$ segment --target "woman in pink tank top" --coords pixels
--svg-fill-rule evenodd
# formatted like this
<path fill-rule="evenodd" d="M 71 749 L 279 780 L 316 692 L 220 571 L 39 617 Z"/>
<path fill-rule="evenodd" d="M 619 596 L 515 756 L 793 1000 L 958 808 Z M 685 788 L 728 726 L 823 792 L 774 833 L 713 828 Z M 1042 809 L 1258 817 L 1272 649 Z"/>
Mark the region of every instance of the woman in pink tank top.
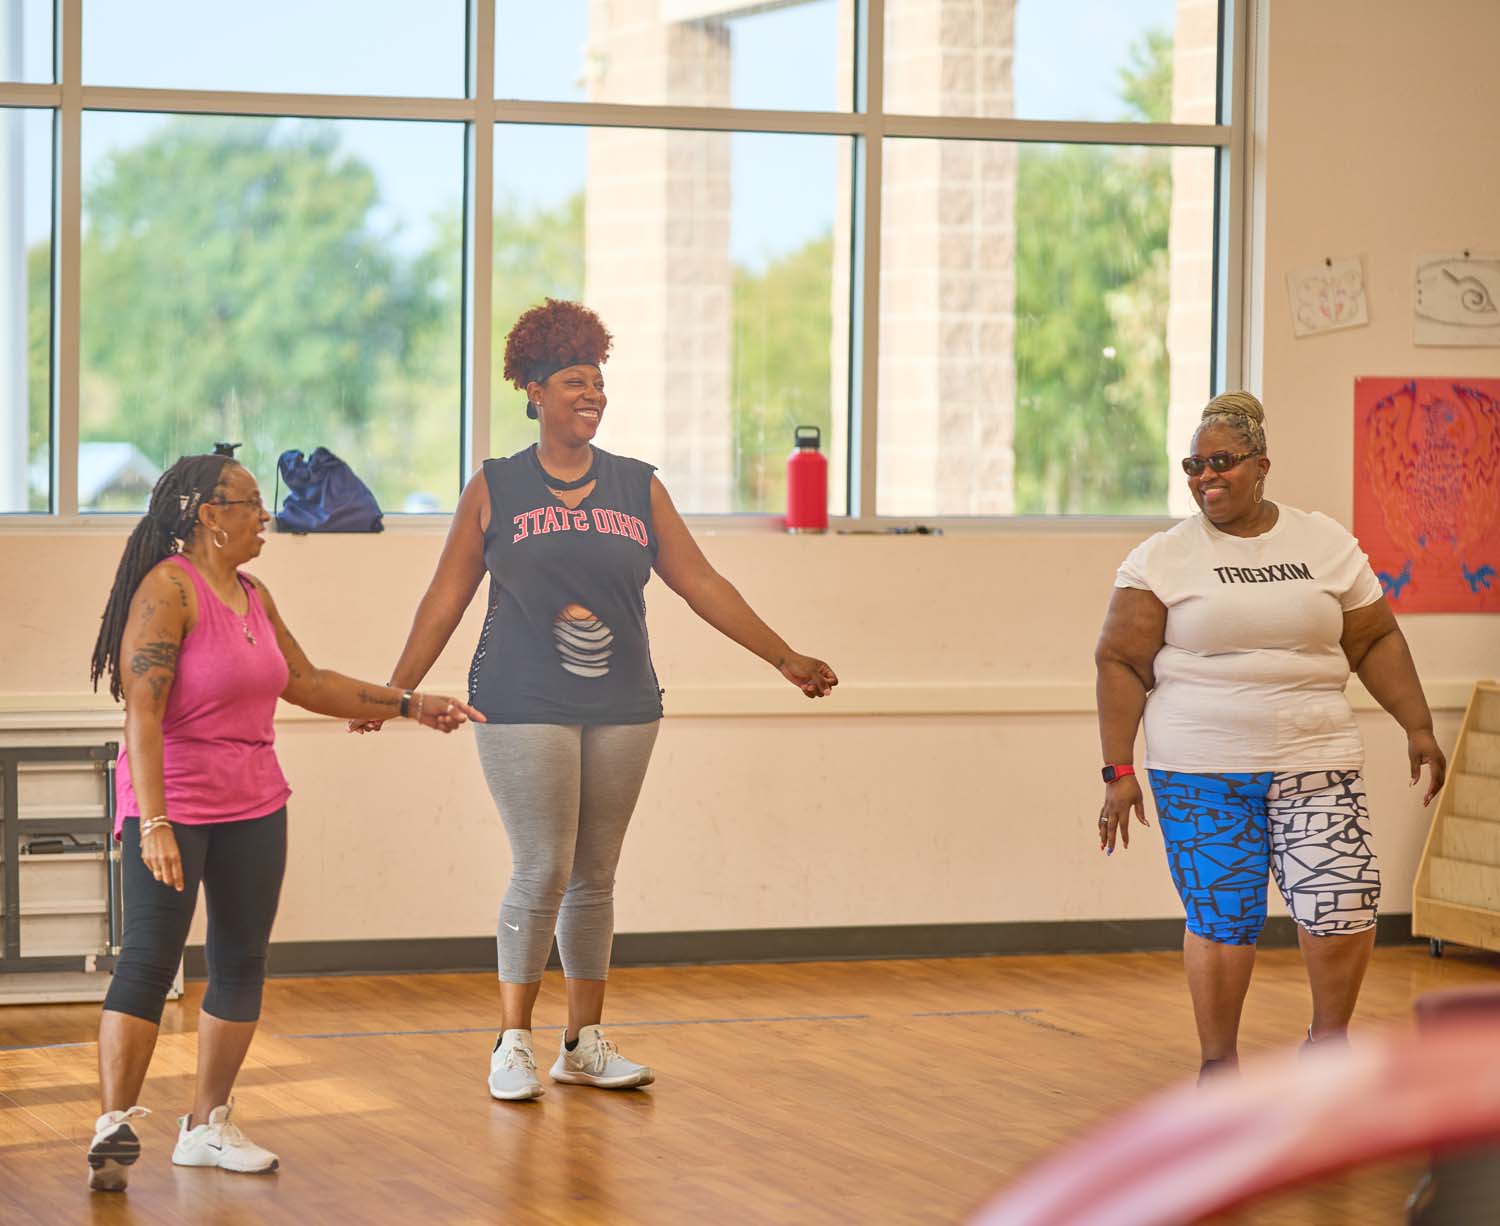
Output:
<path fill-rule="evenodd" d="M 99 1041 L 102 1109 L 88 1156 L 91 1188 L 121 1190 L 141 1148 L 130 1121 L 147 1112 L 137 1103 L 157 1037 L 163 1005 L 181 959 L 201 882 L 208 910 L 209 984 L 199 1012 L 198 1078 L 192 1110 L 181 1117 L 173 1163 L 252 1173 L 277 1169 L 277 1155 L 249 1141 L 231 1121 L 231 1090 L 258 1023 L 269 940 L 286 859 L 286 802 L 291 792 L 274 753 L 274 716 L 278 698 L 324 715 L 360 719 L 406 716 L 446 733 L 481 715 L 459 700 L 379 686 L 312 665 L 285 626 L 265 585 L 237 568 L 261 553 L 268 516 L 253 476 L 223 446 L 212 456 L 183 457 L 161 477 L 121 559 L 92 660 L 93 683 L 107 675 L 113 697 L 126 701 L 124 746 L 117 774 L 116 834 L 122 844 L 124 937 L 102 1013 Z"/>

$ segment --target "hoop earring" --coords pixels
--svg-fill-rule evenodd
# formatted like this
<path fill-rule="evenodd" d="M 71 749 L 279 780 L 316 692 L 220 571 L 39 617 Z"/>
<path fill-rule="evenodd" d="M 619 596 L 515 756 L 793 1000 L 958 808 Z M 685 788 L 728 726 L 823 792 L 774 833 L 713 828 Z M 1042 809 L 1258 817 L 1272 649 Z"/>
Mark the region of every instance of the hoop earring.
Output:
<path fill-rule="evenodd" d="M 215 548 L 223 549 L 227 545 L 229 538 L 226 530 L 214 527 L 211 531 L 211 539 L 212 543 Z M 218 539 L 221 534 L 223 536 L 223 540 Z"/>
<path fill-rule="evenodd" d="M 1263 477 L 1257 481 L 1253 491 L 1253 503 L 1260 504 L 1264 499 L 1264 492 L 1265 478 Z"/>

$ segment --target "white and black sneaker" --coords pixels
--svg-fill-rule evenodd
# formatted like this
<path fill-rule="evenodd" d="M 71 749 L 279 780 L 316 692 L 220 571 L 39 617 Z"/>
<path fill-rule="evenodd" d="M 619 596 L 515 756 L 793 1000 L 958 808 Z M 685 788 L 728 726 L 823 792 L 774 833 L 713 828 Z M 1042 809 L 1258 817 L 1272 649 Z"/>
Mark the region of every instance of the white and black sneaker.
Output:
<path fill-rule="evenodd" d="M 190 1127 L 191 1115 L 179 1118 L 179 1136 L 171 1161 L 179 1166 L 214 1167 L 240 1173 L 268 1173 L 279 1169 L 278 1156 L 249 1140 L 231 1120 L 233 1104 L 233 1098 L 229 1103 L 213 1109 L 207 1123 Z"/>
<path fill-rule="evenodd" d="M 126 1188 L 129 1168 L 139 1159 L 142 1144 L 128 1121 L 148 1116 L 150 1111 L 138 1105 L 125 1110 L 106 1112 L 96 1120 L 95 1132 L 86 1157 L 90 1169 L 89 1186 L 93 1191 L 120 1191 Z"/>
<path fill-rule="evenodd" d="M 531 1031 L 524 1029 L 510 1029 L 501 1033 L 491 1054 L 488 1084 L 491 1097 L 504 1101 L 521 1101 L 539 1097 L 545 1092 L 537 1076 L 537 1066 L 532 1046 Z"/>
<path fill-rule="evenodd" d="M 614 1044 L 603 1038 L 601 1026 L 591 1025 L 580 1028 L 576 1044 L 570 1051 L 564 1029 L 558 1060 L 549 1072 L 553 1081 L 611 1089 L 638 1087 L 654 1082 L 654 1070 L 621 1057 Z"/>

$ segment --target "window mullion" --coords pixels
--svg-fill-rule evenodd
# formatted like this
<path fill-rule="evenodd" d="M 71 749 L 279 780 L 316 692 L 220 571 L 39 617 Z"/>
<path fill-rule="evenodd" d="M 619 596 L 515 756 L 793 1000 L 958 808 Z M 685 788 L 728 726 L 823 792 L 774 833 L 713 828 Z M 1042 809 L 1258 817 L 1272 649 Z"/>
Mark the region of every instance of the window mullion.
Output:
<path fill-rule="evenodd" d="M 468 347 L 465 446 L 461 482 L 490 452 L 492 352 L 494 139 L 495 107 L 495 0 L 471 0 L 471 55 L 474 113 L 468 146 L 467 241 L 470 257 L 465 261 L 467 316 L 465 323 Z"/>
<path fill-rule="evenodd" d="M 59 0 L 58 74 L 61 90 L 56 157 L 55 263 L 53 456 L 52 509 L 56 515 L 71 516 L 78 514 L 81 300 L 81 69 L 83 0 Z"/>
<path fill-rule="evenodd" d="M 884 104 L 884 62 L 885 0 L 863 0 L 859 7 L 861 22 L 857 44 L 857 64 L 862 87 L 859 102 L 865 121 L 858 178 L 858 218 L 855 255 L 858 325 L 850 334 L 858 337 L 849 454 L 851 519 L 856 523 L 873 520 L 877 513 L 877 477 L 882 173 L 885 129 Z"/>
<path fill-rule="evenodd" d="M 1216 390 L 1248 386 L 1254 365 L 1252 337 L 1247 334 L 1246 321 L 1255 318 L 1246 300 L 1246 287 L 1253 283 L 1247 265 L 1250 249 L 1246 234 L 1252 214 L 1249 167 L 1251 152 L 1248 107 L 1252 95 L 1251 24 L 1255 17 L 1252 0 L 1225 0 L 1221 16 L 1220 62 L 1228 70 L 1222 73 L 1221 108 L 1226 111 L 1233 139 L 1220 158 L 1227 163 L 1219 177 L 1222 196 L 1216 215 L 1216 254 L 1219 271 L 1216 305 L 1223 321 L 1216 329 Z"/>

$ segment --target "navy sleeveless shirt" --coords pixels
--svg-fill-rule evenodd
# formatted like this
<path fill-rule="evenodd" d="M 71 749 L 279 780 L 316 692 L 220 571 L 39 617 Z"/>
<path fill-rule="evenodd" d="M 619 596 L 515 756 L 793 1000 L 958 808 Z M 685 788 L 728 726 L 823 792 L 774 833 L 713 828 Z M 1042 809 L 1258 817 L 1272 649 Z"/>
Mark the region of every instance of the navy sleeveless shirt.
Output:
<path fill-rule="evenodd" d="M 469 700 L 491 723 L 627 724 L 652 722 L 662 717 L 661 694 L 650 655 L 643 593 L 657 553 L 650 499 L 653 466 L 595 448 L 596 485 L 575 510 L 567 507 L 548 489 L 533 446 L 508 458 L 486 460 L 482 468 L 490 497 L 490 521 L 484 536 L 484 556 L 490 579 L 488 610 L 470 671 Z"/>

